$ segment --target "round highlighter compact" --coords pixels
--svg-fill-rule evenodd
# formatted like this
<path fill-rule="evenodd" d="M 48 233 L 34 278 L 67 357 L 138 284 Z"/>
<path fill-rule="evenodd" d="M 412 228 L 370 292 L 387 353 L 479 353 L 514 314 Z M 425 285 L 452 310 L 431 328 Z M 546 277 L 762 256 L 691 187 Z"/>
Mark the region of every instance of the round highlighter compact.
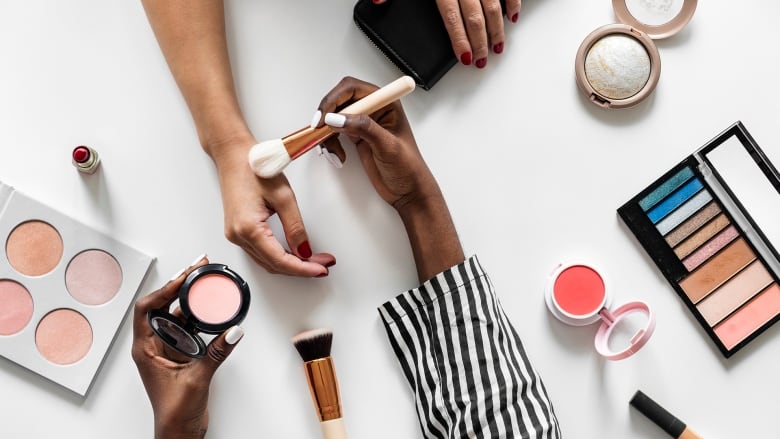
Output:
<path fill-rule="evenodd" d="M 611 360 L 619 360 L 629 357 L 639 350 L 649 339 L 655 328 L 655 319 L 648 305 L 643 302 L 631 302 L 610 310 L 611 296 L 604 276 L 591 265 L 580 263 L 560 264 L 551 275 L 545 290 L 545 299 L 550 312 L 559 320 L 572 326 L 583 326 L 602 321 L 595 338 L 595 349 L 604 357 Z M 627 328 L 640 327 L 628 337 L 624 337 Z"/>
<path fill-rule="evenodd" d="M 575 73 L 578 86 L 589 98 L 595 104 L 605 108 L 624 108 L 638 104 L 650 95 L 658 83 L 661 65 L 659 52 L 653 40 L 666 38 L 679 32 L 692 19 L 698 0 L 613 0 L 613 9 L 620 24 L 610 24 L 597 29 L 587 36 L 578 49 L 575 64 Z"/>
<path fill-rule="evenodd" d="M 182 318 L 177 317 L 164 310 L 154 310 L 149 312 L 147 318 L 154 332 L 170 347 L 187 356 L 196 358 L 204 356 L 206 352 L 206 342 L 196 333 L 219 334 L 243 321 L 248 311 L 250 302 L 250 291 L 248 285 L 240 276 L 225 265 L 219 264 L 207 264 L 196 269 L 187 276 L 179 290 L 179 302 Z"/>

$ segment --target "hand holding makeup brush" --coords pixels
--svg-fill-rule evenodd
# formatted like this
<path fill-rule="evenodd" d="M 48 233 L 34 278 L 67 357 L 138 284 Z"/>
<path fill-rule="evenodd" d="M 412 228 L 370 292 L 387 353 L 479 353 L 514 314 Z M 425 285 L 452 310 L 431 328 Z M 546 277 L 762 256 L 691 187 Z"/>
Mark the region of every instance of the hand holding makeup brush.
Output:
<path fill-rule="evenodd" d="M 248 159 L 250 166 L 257 175 L 262 178 L 272 178 L 278 175 L 294 160 L 334 135 L 334 131 L 328 126 L 315 125 L 319 120 L 320 116 L 316 114 L 312 124 L 282 138 L 265 141 L 253 146 L 249 152 Z M 347 106 L 338 110 L 343 114 L 372 114 L 392 103 L 414 90 L 416 85 L 413 79 L 408 76 L 402 76 L 394 81 L 363 96 L 350 102 Z"/>
<path fill-rule="evenodd" d="M 356 146 L 359 157 L 367 175 L 378 194 L 397 211 L 409 234 L 420 281 L 424 280 L 444 269 L 463 261 L 464 257 L 450 214 L 440 188 L 420 152 L 401 103 L 396 101 L 369 116 L 364 114 L 345 115 L 334 113 L 337 109 L 373 92 L 377 86 L 354 78 L 345 78 L 322 99 L 319 110 L 324 116 L 324 122 L 337 132 L 346 135 Z M 333 136 L 324 142 L 324 146 L 342 161 L 346 161 L 346 154 L 337 136 Z"/>
<path fill-rule="evenodd" d="M 178 296 L 178 290 L 187 275 L 196 268 L 209 262 L 204 256 L 181 272 L 161 288 L 136 302 L 134 312 L 132 357 L 135 362 L 151 403 L 154 413 L 155 438 L 202 438 L 208 428 L 208 399 L 211 380 L 216 370 L 230 354 L 243 335 L 243 331 L 239 326 L 235 326 L 216 338 L 208 345 L 206 356 L 196 359 L 179 354 L 168 348 L 159 337 L 155 335 L 147 320 L 148 311 L 169 307 Z"/>

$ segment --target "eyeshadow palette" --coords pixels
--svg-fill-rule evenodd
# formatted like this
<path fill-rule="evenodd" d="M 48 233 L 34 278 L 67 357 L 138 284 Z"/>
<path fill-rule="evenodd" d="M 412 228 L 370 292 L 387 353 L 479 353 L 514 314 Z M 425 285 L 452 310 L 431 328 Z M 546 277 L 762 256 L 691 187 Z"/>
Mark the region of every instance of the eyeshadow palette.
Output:
<path fill-rule="evenodd" d="M 780 242 L 780 178 L 775 168 L 741 122 L 737 122 L 676 166 L 630 201 L 618 209 L 619 214 L 724 356 L 729 357 L 777 321 L 780 314 L 780 259 L 773 243 Z"/>
<path fill-rule="evenodd" d="M 53 209 L 0 182 L 0 235 L 4 244 L 0 253 L 0 355 L 82 396 L 86 395 L 152 262 L 152 258 Z"/>

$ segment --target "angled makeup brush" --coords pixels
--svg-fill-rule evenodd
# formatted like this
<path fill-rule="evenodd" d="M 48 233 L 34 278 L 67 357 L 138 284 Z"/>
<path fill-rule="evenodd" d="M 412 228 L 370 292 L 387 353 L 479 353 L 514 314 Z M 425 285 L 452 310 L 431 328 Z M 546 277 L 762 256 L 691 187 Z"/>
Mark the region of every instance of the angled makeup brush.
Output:
<path fill-rule="evenodd" d="M 263 178 L 270 178 L 277 175 L 295 159 L 336 133 L 329 126 L 325 125 L 319 128 L 305 127 L 280 139 L 268 140 L 255 145 L 249 151 L 249 163 L 255 174 Z M 340 114 L 370 114 L 401 98 L 415 89 L 415 82 L 410 76 L 404 76 L 379 89 L 341 110 Z"/>
<path fill-rule="evenodd" d="M 332 357 L 330 356 L 333 332 L 327 329 L 314 329 L 299 333 L 291 339 L 304 362 L 304 368 L 313 400 L 321 425 L 324 439 L 346 439 L 347 437 L 342 417 L 339 389 Z"/>

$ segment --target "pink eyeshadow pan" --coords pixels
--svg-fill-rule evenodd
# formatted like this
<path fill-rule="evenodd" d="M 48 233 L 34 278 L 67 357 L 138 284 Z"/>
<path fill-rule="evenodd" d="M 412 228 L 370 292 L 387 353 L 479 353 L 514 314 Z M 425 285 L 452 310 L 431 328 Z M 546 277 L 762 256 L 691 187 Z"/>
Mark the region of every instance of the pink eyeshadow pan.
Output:
<path fill-rule="evenodd" d="M 714 329 L 715 334 L 719 337 L 727 349 L 731 349 L 741 342 L 753 333 L 759 328 L 780 313 L 780 288 L 776 283 L 772 285 L 716 327 Z"/>
<path fill-rule="evenodd" d="M 684 265 L 689 271 L 693 271 L 697 267 L 719 251 L 732 241 L 739 236 L 739 233 L 733 225 L 732 225 L 722 231 L 700 248 L 682 261 Z"/>
<path fill-rule="evenodd" d="M 38 350 L 44 358 L 53 363 L 61 365 L 69 365 L 77 362 L 86 356 L 92 344 L 93 338 L 92 327 L 83 315 L 71 309 L 57 309 L 46 315 L 40 322 L 36 330 L 35 340 Z"/>
<path fill-rule="evenodd" d="M 114 257 L 104 251 L 95 249 L 82 252 L 75 256 L 68 265 L 65 276 L 66 287 L 71 296 L 79 302 L 88 305 L 101 305 L 111 300 L 120 289 L 122 282 L 122 270 Z"/>
<path fill-rule="evenodd" d="M 189 290 L 188 302 L 193 315 L 200 321 L 211 324 L 219 324 L 227 321 L 234 317 L 241 307 L 242 298 L 238 286 L 228 277 L 218 274 L 208 274 L 196 280 Z"/>
<path fill-rule="evenodd" d="M 5 336 L 16 334 L 27 326 L 33 314 L 33 303 L 31 295 L 25 287 L 18 283 L 13 281 L 4 279 L 0 281 L 0 335 Z"/>

